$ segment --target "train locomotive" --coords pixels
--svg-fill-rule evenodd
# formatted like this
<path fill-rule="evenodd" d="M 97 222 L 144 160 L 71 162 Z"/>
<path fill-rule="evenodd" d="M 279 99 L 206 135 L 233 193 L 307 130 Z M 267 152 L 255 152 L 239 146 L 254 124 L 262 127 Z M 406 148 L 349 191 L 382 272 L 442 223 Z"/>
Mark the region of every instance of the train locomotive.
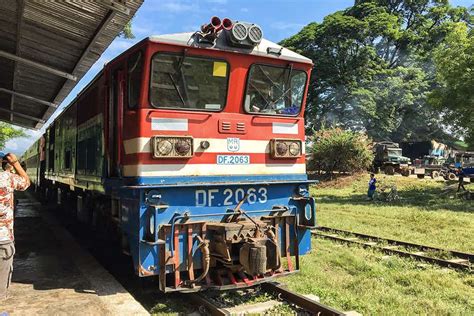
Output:
<path fill-rule="evenodd" d="M 114 228 L 121 241 L 123 250 L 132 256 L 135 271 L 138 276 L 155 278 L 162 292 L 248 287 L 296 272 L 300 269 L 300 256 L 311 250 L 310 229 L 316 225 L 316 203 L 309 193 L 309 184 L 305 167 L 305 128 L 303 114 L 312 64 L 311 60 L 262 38 L 262 29 L 256 24 L 214 17 L 197 32 L 154 36 L 144 39 L 108 63 L 51 124 L 42 136 L 24 154 L 28 172 L 37 192 L 47 200 L 69 205 L 64 211 L 75 215 L 79 221 L 93 225 L 97 229 Z"/>

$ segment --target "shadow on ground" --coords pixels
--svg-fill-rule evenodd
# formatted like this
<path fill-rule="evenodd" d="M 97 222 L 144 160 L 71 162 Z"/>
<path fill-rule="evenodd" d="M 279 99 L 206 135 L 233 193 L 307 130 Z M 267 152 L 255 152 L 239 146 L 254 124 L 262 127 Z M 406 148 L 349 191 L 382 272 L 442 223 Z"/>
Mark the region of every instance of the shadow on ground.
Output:
<path fill-rule="evenodd" d="M 457 196 L 455 190 L 448 193 L 445 193 L 442 188 L 424 187 L 415 187 L 401 190 L 398 191 L 399 200 L 389 202 L 381 200 L 381 195 L 379 194 L 374 201 L 368 201 L 366 195 L 357 193 L 346 196 L 327 194 L 321 195 L 315 194 L 318 201 L 333 203 L 344 205 L 366 205 L 370 203 L 374 203 L 378 206 L 382 207 L 405 206 L 414 206 L 426 211 L 434 211 L 447 210 L 457 212 L 466 212 L 470 213 L 474 212 L 474 201 L 463 200 Z"/>

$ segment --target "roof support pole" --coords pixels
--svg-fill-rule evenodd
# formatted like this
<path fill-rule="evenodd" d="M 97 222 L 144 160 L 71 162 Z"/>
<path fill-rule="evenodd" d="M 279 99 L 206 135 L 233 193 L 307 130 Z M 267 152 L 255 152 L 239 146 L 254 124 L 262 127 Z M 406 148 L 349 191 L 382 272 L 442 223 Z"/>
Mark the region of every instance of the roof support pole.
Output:
<path fill-rule="evenodd" d="M 46 122 L 43 119 L 25 114 L 10 110 L 0 107 L 0 111 L 2 111 L 8 113 L 13 114 L 16 116 L 25 118 L 31 120 L 36 121 L 43 124 Z"/>
<path fill-rule="evenodd" d="M 110 0 L 102 0 L 104 5 L 108 7 L 110 9 L 121 13 L 125 15 L 129 15 L 130 13 L 130 9 L 125 6 L 118 1 Z"/>
<path fill-rule="evenodd" d="M 35 102 L 48 106 L 52 107 L 57 108 L 58 105 L 54 103 L 43 100 L 21 93 L 10 90 L 4 88 L 0 88 L 0 92 L 2 92 L 15 96 L 24 98 L 29 100 Z"/>
<path fill-rule="evenodd" d="M 4 51 L 0 50 L 0 57 L 2 57 L 16 61 L 42 70 L 65 78 L 71 80 L 75 81 L 77 80 L 77 76 L 68 73 L 48 66 L 31 60 L 14 55 Z"/>
<path fill-rule="evenodd" d="M 21 37 L 21 33 L 23 22 L 24 1 L 22 0 L 18 0 L 17 3 L 17 17 L 16 40 L 16 47 L 15 54 L 20 57 Z M 16 91 L 17 87 L 17 78 L 18 62 L 15 62 L 14 66 L 13 75 L 13 79 L 12 86 L 14 91 Z M 14 117 L 13 115 L 14 111 L 15 97 L 16 96 L 12 95 L 10 105 L 10 111 L 11 109 L 10 117 L 10 121 L 12 121 L 13 123 Z"/>

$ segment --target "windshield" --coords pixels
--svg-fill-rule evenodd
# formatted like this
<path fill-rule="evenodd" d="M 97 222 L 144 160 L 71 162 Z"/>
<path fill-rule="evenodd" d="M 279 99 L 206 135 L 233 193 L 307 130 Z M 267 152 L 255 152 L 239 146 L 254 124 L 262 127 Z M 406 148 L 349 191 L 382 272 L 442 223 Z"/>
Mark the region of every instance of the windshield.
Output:
<path fill-rule="evenodd" d="M 255 64 L 251 66 L 249 73 L 245 99 L 245 110 L 249 113 L 261 113 L 277 115 L 290 115 L 294 116 L 300 113 L 307 77 L 304 71 L 292 69 L 292 65 L 286 68 L 264 65 Z"/>
<path fill-rule="evenodd" d="M 153 107 L 160 108 L 175 108 L 192 110 L 219 111 L 223 109 L 226 101 L 228 81 L 228 65 L 225 61 L 206 58 L 175 55 L 159 53 L 153 56 L 151 66 L 150 102 Z"/>
<path fill-rule="evenodd" d="M 388 151 L 388 155 L 393 156 L 402 156 L 402 150 L 400 149 L 389 149 Z"/>

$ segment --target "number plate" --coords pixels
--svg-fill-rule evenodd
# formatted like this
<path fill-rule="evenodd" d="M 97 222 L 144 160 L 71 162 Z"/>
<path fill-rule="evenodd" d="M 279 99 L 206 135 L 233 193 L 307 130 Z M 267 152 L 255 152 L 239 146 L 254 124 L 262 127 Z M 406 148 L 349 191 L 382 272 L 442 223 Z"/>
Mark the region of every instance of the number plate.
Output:
<path fill-rule="evenodd" d="M 224 165 L 245 165 L 250 164 L 250 156 L 248 155 L 217 155 L 217 164 Z"/>
<path fill-rule="evenodd" d="M 236 205 L 247 195 L 246 204 L 250 205 L 258 203 L 263 204 L 267 202 L 269 194 L 266 187 L 240 187 L 236 188 L 225 188 L 201 189 L 195 191 L 195 205 L 201 207 L 227 206 Z"/>

